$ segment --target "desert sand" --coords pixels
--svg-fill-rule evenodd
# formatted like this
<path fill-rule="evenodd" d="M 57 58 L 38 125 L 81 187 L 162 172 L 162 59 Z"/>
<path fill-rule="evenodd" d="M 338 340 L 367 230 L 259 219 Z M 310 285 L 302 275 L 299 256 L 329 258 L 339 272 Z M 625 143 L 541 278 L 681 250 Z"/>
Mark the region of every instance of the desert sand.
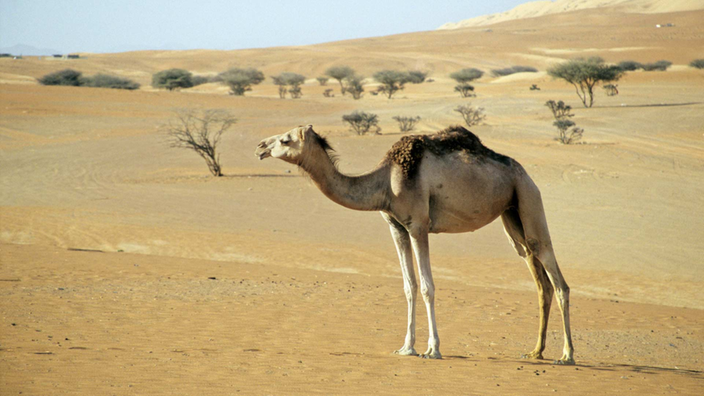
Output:
<path fill-rule="evenodd" d="M 0 58 L 0 394 L 48 395 L 61 394 L 438 394 L 701 394 L 704 389 L 704 300 L 701 296 L 704 274 L 704 72 L 686 66 L 692 59 L 704 57 L 704 10 L 661 14 L 607 13 L 585 10 L 475 28 L 435 31 L 306 46 L 235 51 L 191 51 L 84 54 L 77 60 Z M 329 140 L 338 153 L 340 170 L 353 174 L 372 169 L 401 134 L 392 116 L 422 116 L 417 133 L 431 133 L 462 121 L 453 108 L 469 102 L 486 110 L 486 123 L 470 128 L 491 148 L 521 162 L 541 189 L 558 262 L 571 288 L 571 311 L 577 366 L 555 366 L 562 344 L 558 310 L 553 308 L 544 360 L 520 360 L 534 346 L 538 325 L 537 297 L 531 276 L 496 222 L 474 233 L 430 237 L 442 361 L 392 355 L 405 336 L 406 308 L 399 266 L 388 228 L 378 213 L 350 211 L 326 199 L 299 170 L 278 160 L 258 161 L 252 153 L 260 139 L 309 123 Z M 172 93 L 148 87 L 152 72 L 178 66 L 199 74 L 214 74 L 231 66 L 257 67 L 268 76 L 289 70 L 308 76 L 301 100 L 280 99 L 270 78 L 243 97 L 228 96 L 225 88 L 214 83 Z M 160 127 L 180 108 L 229 110 L 239 119 L 220 144 L 225 177 L 211 178 L 202 160 L 192 152 L 170 148 Z M 619 83 L 620 95 L 609 97 L 598 87 L 594 108 L 584 109 L 571 86 L 543 73 L 549 65 L 571 57 L 594 55 L 612 62 L 630 59 L 647 63 L 665 58 L 675 64 L 666 72 L 629 72 Z M 408 86 L 391 100 L 367 94 L 359 101 L 340 95 L 336 82 L 328 83 L 337 96 L 326 99 L 314 79 L 333 64 L 348 64 L 367 76 L 383 68 L 430 70 L 434 82 Z M 68 66 L 89 75 L 100 72 L 130 77 L 144 85 L 139 91 L 39 86 L 33 79 Z M 460 99 L 448 74 L 463 67 L 494 68 L 528 65 L 543 71 L 496 78 L 487 75 L 475 83 L 477 98 Z M 546 100 L 563 100 L 574 107 L 575 122 L 585 129 L 583 145 L 559 145 Z M 358 109 L 379 114 L 382 135 L 357 137 L 342 124 L 341 116 Z M 417 350 L 425 347 L 427 331 L 424 308 L 419 304 Z M 675 23 L 675 28 L 654 29 L 660 22 Z"/>

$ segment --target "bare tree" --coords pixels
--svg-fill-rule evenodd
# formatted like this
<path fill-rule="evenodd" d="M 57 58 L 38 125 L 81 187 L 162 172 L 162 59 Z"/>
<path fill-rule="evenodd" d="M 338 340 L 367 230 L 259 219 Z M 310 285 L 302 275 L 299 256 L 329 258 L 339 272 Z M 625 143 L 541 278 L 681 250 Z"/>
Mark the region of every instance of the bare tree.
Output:
<path fill-rule="evenodd" d="M 226 131 L 236 122 L 236 118 L 226 110 L 182 110 L 175 112 L 174 118 L 167 124 L 163 126 L 167 134 L 171 147 L 189 149 L 194 151 L 204 159 L 212 175 L 218 177 L 222 176 L 222 169 L 218 154 L 216 150 L 222 135 Z"/>
<path fill-rule="evenodd" d="M 484 108 L 480 107 L 475 109 L 475 108 L 469 105 L 460 105 L 453 110 L 459 112 L 462 116 L 466 123 L 468 127 L 471 127 L 478 124 L 484 120 L 486 116 L 483 112 Z"/>

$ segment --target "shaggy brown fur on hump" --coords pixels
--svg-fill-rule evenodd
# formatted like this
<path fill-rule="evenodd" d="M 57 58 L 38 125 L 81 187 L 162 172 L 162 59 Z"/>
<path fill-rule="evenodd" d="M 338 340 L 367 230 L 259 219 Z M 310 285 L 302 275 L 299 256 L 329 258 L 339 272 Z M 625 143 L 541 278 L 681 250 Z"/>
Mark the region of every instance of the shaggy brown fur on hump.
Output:
<path fill-rule="evenodd" d="M 386 154 L 386 158 L 399 166 L 405 179 L 412 179 L 416 174 L 426 150 L 437 156 L 441 156 L 456 151 L 463 151 L 481 161 L 488 158 L 509 165 L 510 158 L 494 152 L 483 145 L 478 137 L 468 130 L 461 126 L 452 126 L 433 135 L 412 135 L 404 137 L 394 144 Z"/>

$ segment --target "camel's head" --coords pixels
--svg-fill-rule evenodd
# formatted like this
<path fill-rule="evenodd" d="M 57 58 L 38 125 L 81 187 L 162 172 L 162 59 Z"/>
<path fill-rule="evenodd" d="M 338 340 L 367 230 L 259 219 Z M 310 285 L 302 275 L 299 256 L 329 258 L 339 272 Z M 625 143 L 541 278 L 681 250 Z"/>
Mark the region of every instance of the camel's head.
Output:
<path fill-rule="evenodd" d="M 304 150 L 304 143 L 307 139 L 315 134 L 311 125 L 295 128 L 283 134 L 272 136 L 261 141 L 258 145 L 255 151 L 255 155 L 261 160 L 269 157 L 278 158 L 291 163 L 298 164 L 301 156 Z"/>

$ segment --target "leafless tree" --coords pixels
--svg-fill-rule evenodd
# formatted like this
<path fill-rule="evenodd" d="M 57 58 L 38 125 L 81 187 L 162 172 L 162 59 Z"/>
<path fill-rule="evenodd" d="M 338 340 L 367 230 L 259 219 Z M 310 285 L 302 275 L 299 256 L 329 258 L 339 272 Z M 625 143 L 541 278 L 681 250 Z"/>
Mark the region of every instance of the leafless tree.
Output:
<path fill-rule="evenodd" d="M 468 127 L 471 127 L 478 124 L 484 120 L 486 116 L 483 112 L 484 108 L 480 107 L 475 109 L 475 108 L 469 105 L 461 105 L 453 110 L 460 113 L 465 121 Z"/>
<path fill-rule="evenodd" d="M 218 177 L 222 176 L 222 168 L 220 162 L 219 155 L 216 151 L 222 135 L 226 131 L 236 122 L 236 118 L 226 110 L 182 110 L 176 111 L 173 119 L 163 127 L 167 134 L 171 147 L 189 149 L 194 151 L 204 159 L 212 175 Z"/>

